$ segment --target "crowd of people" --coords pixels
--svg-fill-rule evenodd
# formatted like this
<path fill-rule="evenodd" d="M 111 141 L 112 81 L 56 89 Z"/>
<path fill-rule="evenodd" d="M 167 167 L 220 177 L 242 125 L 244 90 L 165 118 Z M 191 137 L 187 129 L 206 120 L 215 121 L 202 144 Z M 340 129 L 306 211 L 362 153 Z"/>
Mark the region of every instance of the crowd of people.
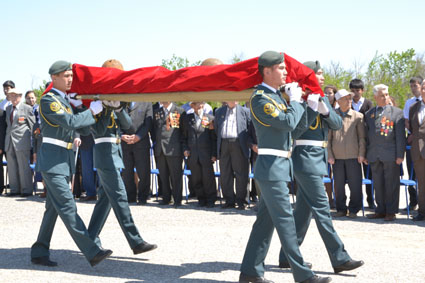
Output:
<path fill-rule="evenodd" d="M 222 208 L 246 209 L 248 203 L 256 202 L 260 193 L 250 178 L 258 151 L 257 139 L 250 111 L 250 101 L 241 104 L 236 101 L 224 101 L 221 107 L 214 109 L 206 102 L 189 102 L 183 105 L 166 101 L 157 103 L 135 102 L 126 105 L 125 110 L 131 119 L 129 128 L 122 128 L 116 138 L 121 142 L 119 146 L 123 163 L 121 174 L 129 202 L 144 205 L 156 192 L 161 198 L 159 205 L 173 205 L 177 207 L 182 204 L 183 188 L 183 168 L 190 170 L 188 177 L 188 197 L 197 198 L 199 206 L 213 208 L 222 194 Z M 318 61 L 305 64 L 315 71 L 317 78 L 335 112 L 342 117 L 342 129 L 328 129 L 327 158 L 329 172 L 322 172 L 318 175 L 328 175 L 334 179 L 334 194 L 330 186 L 328 191 L 329 205 L 337 210 L 333 217 L 357 217 L 363 203 L 362 178 L 373 179 L 373 185 L 366 185 L 366 198 L 369 208 L 376 210 L 368 218 L 383 218 L 388 221 L 394 220 L 399 208 L 400 167 L 405 157 L 410 179 L 419 181 L 419 189 L 413 186 L 409 187 L 410 202 L 407 209 L 414 210 L 419 206 L 419 212 L 412 220 L 423 220 L 425 216 L 425 206 L 423 194 L 424 174 L 414 174 L 424 170 L 423 129 L 422 123 L 424 114 L 422 98 L 425 93 L 425 86 L 420 76 L 410 78 L 412 97 L 405 102 L 404 110 L 397 108 L 389 93 L 388 87 L 382 84 L 373 88 L 375 108 L 372 101 L 363 97 L 364 85 L 360 79 L 353 79 L 346 90 L 330 85 L 324 86 L 324 77 Z M 6 98 L 0 103 L 0 158 L 5 154 L 9 179 L 9 196 L 31 197 L 38 183 L 42 181 L 41 174 L 30 165 L 37 162 L 37 153 L 42 142 L 39 109 L 34 91 L 20 92 L 10 79 L 2 84 Z M 86 134 L 75 134 L 74 151 L 78 145 L 77 158 L 77 171 L 72 185 L 74 196 L 82 201 L 95 201 L 98 197 L 99 177 L 94 160 L 95 135 L 93 131 Z M 5 189 L 3 166 L 0 166 L 0 193 Z M 222 63 L 216 59 L 204 60 L 203 65 L 215 65 Z M 302 184 L 295 181 L 292 186 L 294 191 Z M 346 183 L 350 191 L 350 198 L 347 203 Z M 310 127 L 323 126 L 317 120 Z M 155 172 L 156 181 L 152 183 L 151 172 Z M 39 195 L 45 197 L 45 191 Z"/>

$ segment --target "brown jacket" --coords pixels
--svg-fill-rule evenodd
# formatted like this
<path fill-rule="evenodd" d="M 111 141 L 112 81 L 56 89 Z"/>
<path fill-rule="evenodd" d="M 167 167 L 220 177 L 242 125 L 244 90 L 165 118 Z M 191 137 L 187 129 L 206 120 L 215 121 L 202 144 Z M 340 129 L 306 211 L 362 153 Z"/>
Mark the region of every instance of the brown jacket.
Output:
<path fill-rule="evenodd" d="M 337 130 L 330 130 L 328 136 L 328 157 L 335 159 L 356 159 L 360 156 L 365 157 L 366 155 L 366 135 L 364 122 L 362 113 L 350 109 L 345 116 L 346 117 L 342 117 L 342 121 L 343 125 L 341 129 Z M 339 110 L 337 108 L 336 112 L 342 116 Z"/>
<path fill-rule="evenodd" d="M 412 105 L 409 112 L 409 119 L 410 129 L 413 137 L 412 141 L 411 150 L 412 161 L 416 161 L 420 159 L 420 155 L 425 160 L 425 118 L 421 125 L 419 124 L 418 115 L 421 105 L 421 100 Z"/>

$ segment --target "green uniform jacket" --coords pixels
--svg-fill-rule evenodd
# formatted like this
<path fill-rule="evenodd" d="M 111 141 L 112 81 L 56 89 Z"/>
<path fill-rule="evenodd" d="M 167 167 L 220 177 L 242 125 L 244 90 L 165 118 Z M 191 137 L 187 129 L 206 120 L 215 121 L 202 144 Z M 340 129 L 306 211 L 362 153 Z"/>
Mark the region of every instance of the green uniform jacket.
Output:
<path fill-rule="evenodd" d="M 327 98 L 323 98 L 323 100 L 326 104 L 330 112 L 327 116 L 322 115 L 308 107 L 306 113 L 302 119 L 307 123 L 307 127 L 301 127 L 293 132 L 293 138 L 297 140 L 309 140 L 328 141 L 328 129 L 337 130 L 342 127 L 342 119 L 332 108 Z M 327 147 L 311 146 L 302 146 L 296 146 L 292 155 L 292 159 L 295 171 L 317 175 L 328 175 L 327 164 Z"/>
<path fill-rule="evenodd" d="M 69 102 L 53 89 L 41 98 L 39 109 L 41 118 L 41 132 L 42 136 L 57 139 L 69 143 L 73 143 L 74 130 L 87 127 L 95 123 L 92 113 L 88 110 L 75 114 Z M 37 171 L 42 172 L 57 174 L 69 175 L 75 172 L 74 150 L 47 143 L 42 143 L 37 158 Z"/>
<path fill-rule="evenodd" d="M 289 151 L 291 148 L 291 133 L 297 126 L 304 112 L 304 106 L 297 102 L 292 102 L 291 105 L 287 105 L 286 101 L 267 87 L 259 85 L 257 91 L 255 91 L 251 98 L 250 104 L 252 119 L 256 132 L 258 144 L 258 148 L 265 148 Z M 271 181 L 290 181 L 290 174 L 292 166 L 290 159 L 271 155 L 259 155 L 255 163 L 254 172 L 255 179 Z"/>
<path fill-rule="evenodd" d="M 130 128 L 132 122 L 130 117 L 124 109 L 119 112 L 104 109 L 97 117 L 96 115 L 97 122 L 92 127 L 94 139 L 106 137 L 120 138 L 120 129 L 126 130 Z M 95 144 L 94 151 L 94 167 L 100 169 L 116 169 L 125 168 L 122 159 L 122 148 L 120 143 L 103 142 Z M 148 158 L 142 156 L 139 158 Z"/>

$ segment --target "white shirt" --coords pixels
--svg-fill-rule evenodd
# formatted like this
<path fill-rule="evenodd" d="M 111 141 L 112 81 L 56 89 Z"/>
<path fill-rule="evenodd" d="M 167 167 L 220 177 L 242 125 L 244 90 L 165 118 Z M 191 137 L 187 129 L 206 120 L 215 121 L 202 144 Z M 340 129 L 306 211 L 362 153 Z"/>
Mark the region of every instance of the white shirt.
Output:
<path fill-rule="evenodd" d="M 359 111 L 363 104 L 365 99 L 364 97 L 361 97 L 358 102 L 354 102 L 356 101 L 352 100 L 352 106 L 355 111 L 359 112 Z"/>
<path fill-rule="evenodd" d="M 170 103 L 167 108 L 164 108 L 165 107 L 161 104 L 160 103 L 161 109 L 162 107 L 164 112 L 165 112 L 165 116 L 169 116 L 167 115 L 169 114 L 172 107 L 173 103 Z"/>
<path fill-rule="evenodd" d="M 422 101 L 422 97 L 420 96 L 417 98 L 417 97 L 414 96 L 410 98 L 405 102 L 405 105 L 403 111 L 404 117 L 405 119 L 409 119 L 409 111 L 411 106 L 416 102 L 418 98 L 420 101 Z"/>
<path fill-rule="evenodd" d="M 181 106 L 186 112 L 188 114 L 190 114 L 194 112 L 190 105 L 191 102 L 187 102 L 187 103 Z M 213 113 L 213 109 L 212 108 L 208 103 L 204 103 L 203 112 L 207 114 L 211 114 Z"/>
<path fill-rule="evenodd" d="M 226 118 L 223 125 L 222 132 L 221 134 L 222 138 L 236 138 L 238 137 L 237 132 L 236 110 L 237 105 L 235 107 L 231 109 L 227 106 Z"/>
<path fill-rule="evenodd" d="M 425 105 L 423 100 L 421 103 L 421 106 L 418 112 L 418 116 L 419 124 L 421 125 L 425 117 Z"/>

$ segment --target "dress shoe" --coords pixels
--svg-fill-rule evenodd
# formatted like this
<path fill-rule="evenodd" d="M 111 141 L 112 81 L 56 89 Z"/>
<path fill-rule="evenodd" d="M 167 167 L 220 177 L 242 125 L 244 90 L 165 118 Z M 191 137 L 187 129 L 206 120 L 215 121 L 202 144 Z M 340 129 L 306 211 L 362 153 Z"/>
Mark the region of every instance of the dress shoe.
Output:
<path fill-rule="evenodd" d="M 39 265 L 51 267 L 54 267 L 58 265 L 57 262 L 51 261 L 48 256 L 41 256 L 43 257 L 39 257 L 31 258 L 31 262 L 34 264 Z"/>
<path fill-rule="evenodd" d="M 19 196 L 24 197 L 28 197 L 34 195 L 31 193 L 23 193 Z"/>
<path fill-rule="evenodd" d="M 96 195 L 94 196 L 90 196 L 80 197 L 80 201 L 85 201 L 83 202 L 88 201 L 95 201 L 97 200 L 97 196 Z"/>
<path fill-rule="evenodd" d="M 141 199 L 143 200 L 139 200 L 137 203 L 137 205 L 146 205 L 147 204 L 147 200 L 145 199 Z"/>
<path fill-rule="evenodd" d="M 301 282 L 302 283 L 325 283 L 330 282 L 333 280 L 329 277 L 320 277 L 316 275 L 314 275 L 314 276 L 308 279 Z"/>
<path fill-rule="evenodd" d="M 348 217 L 353 219 L 356 218 L 357 218 L 357 213 L 351 212 L 349 212 Z"/>
<path fill-rule="evenodd" d="M 207 206 L 207 202 L 204 200 L 200 201 L 202 200 L 198 201 L 198 206 L 201 207 L 206 207 Z"/>
<path fill-rule="evenodd" d="M 146 252 L 153 250 L 157 248 L 157 245 L 155 244 L 150 244 L 146 242 L 142 242 L 142 243 L 138 245 L 132 249 L 134 254 L 138 254 Z"/>
<path fill-rule="evenodd" d="M 279 262 L 279 268 L 290 268 L 289 262 Z M 312 263 L 306 262 L 304 262 L 304 266 L 309 267 L 307 268 L 312 269 Z"/>
<path fill-rule="evenodd" d="M 237 209 L 240 210 L 245 210 L 246 209 L 246 205 L 244 204 L 238 204 Z"/>
<path fill-rule="evenodd" d="M 355 269 L 363 265 L 364 263 L 362 260 L 358 261 L 352 260 L 350 260 L 345 263 L 336 267 L 334 267 L 334 271 L 335 273 L 339 273 L 343 271 L 347 271 Z"/>
<path fill-rule="evenodd" d="M 384 219 L 384 221 L 394 221 L 396 219 L 396 215 L 394 214 L 387 214 Z"/>
<path fill-rule="evenodd" d="M 378 219 L 385 218 L 385 214 L 377 213 L 373 213 L 375 214 L 371 214 L 367 215 L 367 218 L 370 219 Z"/>
<path fill-rule="evenodd" d="M 1 196 L 4 190 L 4 188 L 0 188 L 0 194 Z"/>
<path fill-rule="evenodd" d="M 234 208 L 235 208 L 235 204 L 233 203 L 234 204 L 230 203 L 226 203 L 221 206 L 221 207 L 225 209 Z"/>
<path fill-rule="evenodd" d="M 207 203 L 206 207 L 209 208 L 214 208 L 215 207 L 215 203 L 211 202 L 212 203 Z"/>
<path fill-rule="evenodd" d="M 38 197 L 42 198 L 46 198 L 46 192 L 44 192 L 38 195 L 40 196 Z"/>
<path fill-rule="evenodd" d="M 112 251 L 110 250 L 101 249 L 89 262 L 92 267 L 96 265 L 108 257 L 112 254 Z"/>
<path fill-rule="evenodd" d="M 421 221 L 425 220 L 425 216 L 424 215 L 419 213 L 420 214 L 418 214 L 414 217 L 411 219 L 414 221 Z"/>
<path fill-rule="evenodd" d="M 346 216 L 347 214 L 347 212 L 345 211 L 337 211 L 333 216 L 337 218 Z"/>
<path fill-rule="evenodd" d="M 173 205 L 174 208 L 177 208 L 182 206 L 182 203 L 180 202 L 175 202 Z"/>
<path fill-rule="evenodd" d="M 273 281 L 265 279 L 264 277 L 254 276 L 250 276 L 240 272 L 239 283 L 274 283 Z"/>
<path fill-rule="evenodd" d="M 21 194 L 17 193 L 13 193 L 11 192 L 5 195 L 8 197 L 18 196 Z"/>
<path fill-rule="evenodd" d="M 159 205 L 165 206 L 163 205 L 168 205 L 171 203 L 168 201 L 169 202 L 165 201 L 161 201 L 160 200 Z"/>

